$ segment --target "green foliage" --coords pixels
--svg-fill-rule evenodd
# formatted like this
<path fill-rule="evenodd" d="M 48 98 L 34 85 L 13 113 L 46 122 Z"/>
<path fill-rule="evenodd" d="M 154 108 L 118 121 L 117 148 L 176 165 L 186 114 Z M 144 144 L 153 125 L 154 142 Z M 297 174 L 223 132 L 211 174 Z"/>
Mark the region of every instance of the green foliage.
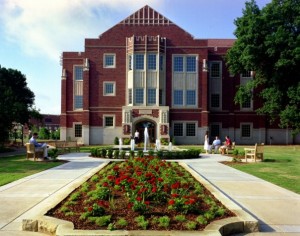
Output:
<path fill-rule="evenodd" d="M 75 201 L 79 199 L 81 195 L 81 193 L 80 192 L 76 192 L 72 194 L 69 199 L 71 201 Z"/>
<path fill-rule="evenodd" d="M 263 114 L 268 116 L 271 122 L 275 121 L 279 121 L 282 128 L 288 127 L 292 129 L 294 134 L 300 133 L 300 85 L 299 81 L 300 73 L 300 41 L 299 34 L 300 22 L 299 18 L 300 6 L 299 1 L 290 0 L 280 1 L 274 0 L 261 9 L 257 6 L 256 1 L 252 0 L 247 2 L 243 11 L 243 16 L 236 19 L 235 22 L 236 27 L 235 34 L 237 39 L 234 45 L 228 52 L 226 56 L 226 61 L 230 71 L 233 74 L 239 74 L 245 71 L 256 71 L 255 79 L 244 85 L 239 87 L 234 101 L 241 104 L 250 97 L 263 103 L 257 110 L 258 114 Z"/>
<path fill-rule="evenodd" d="M 119 145 L 119 139 L 120 138 L 116 137 L 114 139 L 114 145 Z"/>
<path fill-rule="evenodd" d="M 50 133 L 48 129 L 44 127 L 41 127 L 38 133 L 39 139 L 49 139 L 50 135 Z"/>
<path fill-rule="evenodd" d="M 106 215 L 108 216 L 101 216 L 96 218 L 95 221 L 96 224 L 101 227 L 102 226 L 106 226 L 110 223 L 111 219 L 111 215 Z"/>
<path fill-rule="evenodd" d="M 128 223 L 125 218 L 121 218 L 117 220 L 119 221 L 116 222 L 116 226 L 119 228 L 123 228 L 127 226 L 128 224 Z"/>
<path fill-rule="evenodd" d="M 195 230 L 197 226 L 197 223 L 193 221 L 187 221 L 189 222 L 185 223 L 185 227 L 189 230 Z"/>
<path fill-rule="evenodd" d="M 107 155 L 109 159 L 110 157 L 110 160 L 113 156 L 113 150 L 111 149 L 107 149 Z"/>
<path fill-rule="evenodd" d="M 48 152 L 48 156 L 51 157 L 52 160 L 55 161 L 56 161 L 56 160 L 58 156 L 58 149 L 56 148 L 52 149 L 51 148 Z"/>
<path fill-rule="evenodd" d="M 138 150 L 137 155 L 139 157 L 144 157 L 144 153 L 143 150 Z"/>
<path fill-rule="evenodd" d="M 233 151 L 233 155 L 236 156 L 239 154 L 239 150 L 238 149 L 234 149 Z"/>
<path fill-rule="evenodd" d="M 175 218 L 175 220 L 179 222 L 183 222 L 187 220 L 186 219 L 185 215 L 176 215 Z"/>
<path fill-rule="evenodd" d="M 34 116 L 40 118 L 39 112 L 33 107 L 34 103 L 34 94 L 27 86 L 26 77 L 20 71 L 11 69 L 7 69 L 0 66 L 0 143 L 2 143 L 8 139 L 9 132 L 12 128 L 13 122 L 16 122 L 22 124 L 28 123 L 29 118 Z"/>
<path fill-rule="evenodd" d="M 146 220 L 145 219 L 143 215 L 139 215 L 141 216 L 135 217 L 135 221 L 136 221 L 139 227 L 145 230 L 147 229 L 149 222 Z"/>
<path fill-rule="evenodd" d="M 125 159 L 126 155 L 126 151 L 122 150 L 120 153 L 120 157 L 121 159 Z"/>
<path fill-rule="evenodd" d="M 170 218 L 167 216 L 163 216 L 158 218 L 159 224 L 159 226 L 164 228 L 168 228 L 170 224 Z"/>
<path fill-rule="evenodd" d="M 119 152 L 119 150 L 115 150 L 113 153 L 113 155 L 114 159 L 118 159 L 119 157 L 120 150 Z"/>
<path fill-rule="evenodd" d="M 125 145 L 129 145 L 130 143 L 130 139 L 128 138 L 124 138 L 123 141 L 124 146 Z"/>
<path fill-rule="evenodd" d="M 162 145 L 168 145 L 169 144 L 168 139 L 164 138 L 161 138 L 160 141 Z"/>
<path fill-rule="evenodd" d="M 201 215 L 197 217 L 196 220 L 200 225 L 206 225 L 207 223 L 207 219 L 203 216 Z"/>

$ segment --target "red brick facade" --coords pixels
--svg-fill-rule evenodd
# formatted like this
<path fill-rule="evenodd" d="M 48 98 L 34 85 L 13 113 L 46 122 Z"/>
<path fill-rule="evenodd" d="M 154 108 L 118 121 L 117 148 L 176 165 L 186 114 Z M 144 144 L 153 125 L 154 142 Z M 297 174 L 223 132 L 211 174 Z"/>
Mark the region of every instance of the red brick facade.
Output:
<path fill-rule="evenodd" d="M 62 57 L 61 108 L 61 139 L 69 138 L 77 140 L 85 144 L 112 144 L 115 137 L 124 138 L 130 138 L 137 128 L 142 134 L 145 124 L 149 127 L 150 140 L 165 138 L 170 139 L 174 137 L 177 143 L 188 144 L 202 144 L 206 130 L 210 131 L 211 136 L 218 135 L 222 138 L 227 135 L 240 144 L 252 144 L 258 142 L 268 143 L 270 136 L 275 136 L 281 132 L 285 134 L 287 138 L 278 140 L 279 143 L 291 143 L 290 131 L 270 128 L 265 117 L 256 115 L 255 110 L 259 105 L 251 101 L 246 109 L 241 109 L 239 105 L 234 104 L 233 100 L 236 89 L 243 79 L 240 75 L 231 76 L 228 72 L 223 58 L 227 50 L 234 44 L 234 39 L 197 39 L 148 6 L 146 6 L 94 39 L 85 39 L 85 52 L 64 52 Z M 142 69 L 137 67 L 139 60 L 137 55 L 142 55 Z M 152 59 L 155 65 L 149 64 Z"/>

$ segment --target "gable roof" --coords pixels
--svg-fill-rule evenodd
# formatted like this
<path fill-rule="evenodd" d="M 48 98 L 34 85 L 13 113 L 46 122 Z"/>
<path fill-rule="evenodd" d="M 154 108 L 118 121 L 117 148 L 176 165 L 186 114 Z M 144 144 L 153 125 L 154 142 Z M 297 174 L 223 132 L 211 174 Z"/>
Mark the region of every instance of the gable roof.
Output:
<path fill-rule="evenodd" d="M 156 11 L 152 8 L 147 5 L 145 6 L 128 17 L 120 22 L 119 24 L 130 25 L 151 25 L 160 26 L 174 24 L 174 23 L 167 18 L 162 15 Z"/>

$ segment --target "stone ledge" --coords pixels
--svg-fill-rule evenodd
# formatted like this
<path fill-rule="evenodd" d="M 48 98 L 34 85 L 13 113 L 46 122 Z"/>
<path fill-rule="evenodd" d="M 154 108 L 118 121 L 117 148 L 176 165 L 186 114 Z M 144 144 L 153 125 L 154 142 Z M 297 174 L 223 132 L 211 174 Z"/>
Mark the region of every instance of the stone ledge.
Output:
<path fill-rule="evenodd" d="M 49 235 L 62 236 L 138 236 L 195 236 L 201 234 L 201 235 L 218 236 L 226 236 L 235 233 L 243 233 L 258 232 L 258 221 L 232 201 L 200 175 L 190 168 L 184 163 L 180 163 L 181 166 L 191 173 L 193 177 L 197 179 L 202 184 L 228 209 L 236 214 L 236 217 L 228 218 L 212 222 L 202 231 L 156 231 L 138 230 L 134 231 L 118 230 L 111 231 L 107 230 L 74 230 L 74 226 L 72 222 L 66 221 L 43 215 L 49 210 L 59 204 L 57 196 L 53 196 L 52 201 L 53 203 L 50 208 L 48 204 L 48 210 L 38 215 L 33 219 L 23 219 L 22 231 L 28 231 L 45 233 Z M 60 194 L 59 199 L 61 200 L 68 196 L 73 191 L 94 174 L 104 167 L 108 163 L 104 163 L 92 171 L 80 181 L 76 182 L 76 185 L 73 185 L 72 188 L 67 188 L 64 194 Z"/>

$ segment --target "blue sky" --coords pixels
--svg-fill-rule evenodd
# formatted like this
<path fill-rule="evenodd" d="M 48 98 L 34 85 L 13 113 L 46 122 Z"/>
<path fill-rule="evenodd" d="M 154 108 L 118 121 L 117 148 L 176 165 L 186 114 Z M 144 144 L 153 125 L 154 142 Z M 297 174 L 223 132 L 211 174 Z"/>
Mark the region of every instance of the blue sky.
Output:
<path fill-rule="evenodd" d="M 196 38 L 234 38 L 233 33 L 235 29 L 234 20 L 242 15 L 242 10 L 245 6 L 245 0 L 135 0 L 0 0 L 0 66 L 8 68 L 17 69 L 23 73 L 27 79 L 28 87 L 35 93 L 35 106 L 44 114 L 60 114 L 61 71 L 60 56 L 63 51 L 84 51 L 84 38 L 96 38 L 101 34 L 147 4 Z M 261 9 L 272 0 L 255 0 Z"/>

